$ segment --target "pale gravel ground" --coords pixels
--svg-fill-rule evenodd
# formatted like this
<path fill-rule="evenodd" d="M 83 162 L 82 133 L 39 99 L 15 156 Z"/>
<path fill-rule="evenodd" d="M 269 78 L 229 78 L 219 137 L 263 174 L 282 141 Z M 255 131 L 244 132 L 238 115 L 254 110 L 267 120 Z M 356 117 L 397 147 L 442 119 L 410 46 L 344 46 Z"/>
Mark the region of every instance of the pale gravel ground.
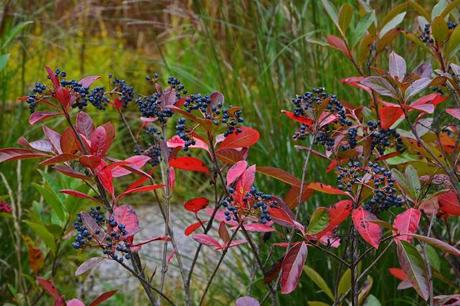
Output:
<path fill-rule="evenodd" d="M 108 260 L 103 262 L 91 272 L 91 277 L 87 278 L 83 286 L 91 296 L 96 296 L 104 291 L 116 289 L 122 292 L 131 294 L 140 288 L 137 280 L 133 277 L 121 266 L 112 260 Z M 173 231 L 186 268 L 189 268 L 195 251 L 198 244 L 190 236 L 186 237 L 183 231 L 185 227 L 194 222 L 193 215 L 185 211 L 180 205 L 171 207 L 171 220 L 174 220 L 173 227 Z M 155 236 L 164 235 L 164 225 L 162 216 L 157 206 L 148 206 L 144 205 L 135 208 L 140 222 L 141 231 L 136 234 L 136 241 L 140 241 Z M 143 246 L 140 252 L 143 263 L 147 265 L 149 271 L 157 270 L 155 278 L 159 283 L 161 268 L 161 262 L 163 242 L 153 242 Z M 176 262 L 174 258 L 169 267 L 167 281 L 165 288 L 170 288 L 174 287 L 181 289 L 180 273 L 176 266 Z M 216 264 L 220 254 L 213 250 L 205 247 L 200 256 L 202 262 L 206 262 L 207 268 L 206 274 L 210 274 L 208 270 Z M 196 274 L 194 279 L 203 279 L 202 264 L 198 264 L 194 270 Z"/>

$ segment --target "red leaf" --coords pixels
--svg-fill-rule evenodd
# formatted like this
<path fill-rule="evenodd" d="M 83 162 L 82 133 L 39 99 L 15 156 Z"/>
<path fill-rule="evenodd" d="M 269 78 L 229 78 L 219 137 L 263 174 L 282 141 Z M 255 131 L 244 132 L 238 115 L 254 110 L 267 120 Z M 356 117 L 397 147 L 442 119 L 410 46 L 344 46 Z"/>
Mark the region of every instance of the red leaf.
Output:
<path fill-rule="evenodd" d="M 96 175 L 106 191 L 110 193 L 109 194 L 113 196 L 114 194 L 113 178 L 112 176 L 111 169 L 106 167 L 105 161 L 101 161 L 96 169 Z"/>
<path fill-rule="evenodd" d="M 220 222 L 218 230 L 219 236 L 225 243 L 228 243 L 230 240 L 230 236 L 226 227 L 226 226 L 225 222 Z"/>
<path fill-rule="evenodd" d="M 305 243 L 301 242 L 294 245 L 289 251 L 286 255 L 283 260 L 281 271 L 281 294 L 288 294 L 295 290 L 299 282 L 301 275 L 308 253 L 308 249 Z"/>
<path fill-rule="evenodd" d="M 72 177 L 82 179 L 87 179 L 88 177 L 81 173 L 74 170 L 70 167 L 65 165 L 57 165 L 59 166 L 54 166 L 53 169 L 66 175 L 70 177 Z"/>
<path fill-rule="evenodd" d="M 84 155 L 79 158 L 79 161 L 82 165 L 91 169 L 94 170 L 99 167 L 102 161 L 102 160 L 100 157 L 92 155 Z"/>
<path fill-rule="evenodd" d="M 371 94 L 372 92 L 370 88 L 361 84 L 360 82 L 364 81 L 365 77 L 351 77 L 347 78 L 340 80 L 342 83 L 347 84 L 354 87 L 361 89 Z"/>
<path fill-rule="evenodd" d="M 412 103 L 411 102 L 411 106 L 419 105 L 423 105 L 428 103 L 430 104 L 437 105 L 441 103 L 447 99 L 447 97 L 443 97 L 441 94 L 437 93 L 434 93 L 421 97 Z"/>
<path fill-rule="evenodd" d="M 178 157 L 180 158 L 176 158 L 169 161 L 169 165 L 174 168 L 190 171 L 208 173 L 209 171 L 205 164 L 200 160 L 196 158 L 192 157 Z"/>
<path fill-rule="evenodd" d="M 245 240 L 232 240 L 229 244 L 227 243 L 222 244 L 219 248 L 217 248 L 215 249 L 219 251 L 222 250 L 229 248 L 235 247 L 240 245 L 243 244 L 247 243 L 247 241 Z"/>
<path fill-rule="evenodd" d="M 17 143 L 22 146 L 28 147 L 34 150 L 42 151 L 43 152 L 52 153 L 52 146 L 50 142 L 48 140 L 44 139 L 33 141 L 29 143 L 23 136 L 21 136 L 18 141 Z"/>
<path fill-rule="evenodd" d="M 47 119 L 52 118 L 58 115 L 60 115 L 60 113 L 56 112 L 33 112 L 29 118 L 29 124 L 33 125 L 39 122 Z"/>
<path fill-rule="evenodd" d="M 440 210 L 444 213 L 448 215 L 455 216 L 460 216 L 460 204 L 457 195 L 455 191 L 449 191 L 439 195 L 438 200 Z"/>
<path fill-rule="evenodd" d="M 57 88 L 55 92 L 55 96 L 56 98 L 65 110 L 70 106 L 71 98 L 70 91 L 68 88 L 60 87 L 58 88 Z"/>
<path fill-rule="evenodd" d="M 70 154 L 60 154 L 48 159 L 44 160 L 39 164 L 44 165 L 51 165 L 59 163 L 65 162 L 76 159 L 77 157 L 76 155 Z"/>
<path fill-rule="evenodd" d="M 352 57 L 350 52 L 347 47 L 345 42 L 340 38 L 336 36 L 332 35 L 328 35 L 326 39 L 329 45 L 334 48 L 340 51 L 349 58 L 351 58 Z"/>
<path fill-rule="evenodd" d="M 52 297 L 55 303 L 55 306 L 65 306 L 65 301 L 64 299 L 59 292 L 52 282 L 41 277 L 37 277 L 37 281 L 40 286 Z"/>
<path fill-rule="evenodd" d="M 130 167 L 139 169 L 143 167 L 151 158 L 147 156 L 143 155 L 136 155 L 128 158 L 123 161 L 127 163 L 125 164 L 130 166 Z M 112 169 L 112 176 L 115 177 L 119 177 L 130 174 L 132 172 L 131 171 L 121 166 L 118 166 Z"/>
<path fill-rule="evenodd" d="M 47 66 L 45 66 L 45 68 L 48 74 L 49 79 L 51 80 L 55 89 L 61 86 L 59 80 L 56 75 L 53 71 L 52 69 Z"/>
<path fill-rule="evenodd" d="M 305 116 L 296 116 L 293 112 L 287 111 L 282 111 L 287 117 L 300 123 L 304 124 L 309 127 L 313 126 L 314 120 L 311 119 Z"/>
<path fill-rule="evenodd" d="M 246 158 L 248 149 L 246 148 L 240 150 L 234 149 L 226 149 L 216 152 L 217 157 L 223 162 L 231 165 L 237 162 Z"/>
<path fill-rule="evenodd" d="M 99 200 L 84 193 L 76 190 L 68 189 L 61 189 L 60 192 L 74 197 L 83 199 L 87 199 L 98 202 Z"/>
<path fill-rule="evenodd" d="M 356 209 L 353 210 L 352 214 L 352 218 L 354 226 L 363 239 L 376 249 L 378 249 L 381 240 L 382 234 L 382 230 L 380 225 L 369 221 L 377 220 L 376 216 L 371 213 L 360 206 Z"/>
<path fill-rule="evenodd" d="M 223 248 L 222 247 L 219 242 L 210 236 L 205 234 L 196 234 L 191 237 L 194 239 L 194 240 L 202 244 L 209 246 L 212 246 L 217 249 Z"/>
<path fill-rule="evenodd" d="M 167 146 L 170 148 L 177 148 L 177 147 L 181 148 L 185 146 L 185 141 L 181 139 L 178 135 L 175 135 L 167 141 Z M 202 140 L 196 137 L 192 137 L 195 142 L 195 145 L 192 145 L 188 147 L 191 148 L 196 148 L 203 149 L 209 151 L 209 148 L 207 144 Z"/>
<path fill-rule="evenodd" d="M 184 207 L 185 209 L 194 213 L 198 213 L 201 210 L 205 208 L 206 208 L 209 203 L 209 200 L 203 197 L 199 197 L 187 201 L 184 205 Z"/>
<path fill-rule="evenodd" d="M 80 146 L 77 141 L 76 136 L 72 129 L 72 128 L 69 127 L 62 133 L 60 141 L 60 145 L 63 152 L 63 153 L 68 154 L 74 154 L 78 151 Z"/>
<path fill-rule="evenodd" d="M 92 257 L 87 260 L 80 265 L 75 272 L 75 276 L 79 276 L 85 273 L 99 265 L 102 261 L 106 260 L 106 258 L 104 257 Z"/>
<path fill-rule="evenodd" d="M 255 223 L 251 223 L 249 224 L 245 224 L 244 227 L 248 232 L 274 232 L 275 230 L 273 227 L 265 224 Z"/>
<path fill-rule="evenodd" d="M 251 165 L 253 166 L 248 167 L 242 175 L 238 182 L 241 184 L 237 184 L 236 189 L 238 191 L 242 193 L 240 194 L 246 195 L 251 189 L 254 183 L 255 179 L 256 165 Z"/>
<path fill-rule="evenodd" d="M 352 210 L 352 200 L 343 200 L 338 202 L 333 206 L 328 209 L 329 219 L 329 223 L 327 227 L 323 230 L 315 235 L 315 236 L 319 238 L 330 233 L 344 221 L 350 214 Z"/>
<path fill-rule="evenodd" d="M 402 109 L 398 106 L 390 106 L 386 105 L 386 106 L 381 105 L 379 109 L 379 114 L 381 121 L 381 126 L 383 129 L 387 129 L 391 127 L 395 122 L 404 117 L 404 113 Z"/>
<path fill-rule="evenodd" d="M 268 211 L 273 221 L 281 225 L 286 226 L 295 226 L 295 221 L 287 212 L 280 208 L 273 207 L 269 207 Z"/>
<path fill-rule="evenodd" d="M 139 225 L 139 221 L 135 211 L 134 210 L 130 205 L 124 205 L 116 207 L 115 206 L 114 213 L 114 217 L 115 221 L 119 224 L 124 224 L 127 232 L 127 236 L 132 236 L 140 230 Z"/>
<path fill-rule="evenodd" d="M 53 148 L 56 153 L 61 154 L 63 153 L 60 145 L 61 135 L 57 132 L 51 129 L 44 125 L 43 130 L 46 137 L 50 142 L 51 143 Z"/>
<path fill-rule="evenodd" d="M 43 157 L 49 157 L 50 155 L 43 153 L 35 152 L 31 150 L 19 148 L 1 148 L 0 151 L 0 162 L 24 159 L 38 158 Z"/>
<path fill-rule="evenodd" d="M 278 168 L 272 167 L 257 167 L 257 172 L 274 178 L 280 181 L 290 185 L 292 186 L 299 187 L 300 189 L 301 182 L 299 179 L 286 171 Z"/>
<path fill-rule="evenodd" d="M 103 293 L 96 298 L 96 299 L 91 302 L 89 306 L 96 306 L 107 300 L 114 295 L 117 291 L 118 290 L 114 290 L 110 291 Z"/>
<path fill-rule="evenodd" d="M 89 139 L 95 128 L 93 122 L 91 118 L 87 113 L 81 111 L 77 114 L 76 121 L 76 128 L 77 132 L 83 135 L 87 138 Z"/>
<path fill-rule="evenodd" d="M 446 112 L 455 118 L 459 120 L 460 120 L 460 108 L 449 108 L 445 110 L 447 111 Z"/>
<path fill-rule="evenodd" d="M 317 182 L 312 182 L 307 185 L 307 188 L 310 189 L 324 193 L 334 195 L 347 195 L 347 193 L 341 190 L 329 185 L 324 184 Z"/>
<path fill-rule="evenodd" d="M 248 165 L 248 164 L 245 160 L 241 160 L 236 163 L 229 169 L 227 173 L 226 180 L 227 187 L 229 186 L 239 178 L 245 171 Z"/>
<path fill-rule="evenodd" d="M 91 154 L 92 154 L 99 157 L 104 157 L 106 154 L 108 149 L 107 142 L 106 143 L 107 136 L 106 129 L 103 128 L 105 127 L 99 126 L 94 131 L 91 135 L 90 139 L 91 143 Z"/>
<path fill-rule="evenodd" d="M 202 223 L 199 221 L 197 222 L 196 222 L 188 226 L 184 231 L 185 236 L 189 236 L 190 234 L 194 232 L 199 228 L 200 228 Z"/>
<path fill-rule="evenodd" d="M 127 195 L 129 194 L 136 193 L 151 191 L 164 187 L 163 186 L 162 184 L 152 184 L 154 185 L 140 186 L 142 187 L 129 188 L 126 190 L 121 194 L 118 197 L 119 200 L 123 198 Z"/>
<path fill-rule="evenodd" d="M 249 127 L 241 126 L 241 132 L 237 134 L 236 131 L 225 138 L 219 146 L 218 151 L 225 149 L 233 149 L 245 147 L 250 147 L 255 144 L 256 144 L 260 136 L 258 131 Z"/>
<path fill-rule="evenodd" d="M 413 234 L 417 231 L 419 224 L 421 216 L 420 210 L 412 208 L 410 208 L 405 211 L 401 213 L 396 216 L 394 221 L 393 226 L 395 230 L 395 234 L 399 234 L 400 235 L 394 238 L 398 241 L 403 240 L 408 242 L 412 242 L 413 238 L 412 236 L 406 234 Z"/>
<path fill-rule="evenodd" d="M 396 278 L 401 281 L 407 280 L 408 278 L 406 273 L 400 268 L 397 268 L 393 267 L 388 269 L 390 274 Z"/>
<path fill-rule="evenodd" d="M 89 88 L 92 84 L 93 83 L 97 80 L 101 78 L 100 76 L 87 76 L 85 77 L 79 81 L 79 85 L 80 84 L 84 87 Z"/>

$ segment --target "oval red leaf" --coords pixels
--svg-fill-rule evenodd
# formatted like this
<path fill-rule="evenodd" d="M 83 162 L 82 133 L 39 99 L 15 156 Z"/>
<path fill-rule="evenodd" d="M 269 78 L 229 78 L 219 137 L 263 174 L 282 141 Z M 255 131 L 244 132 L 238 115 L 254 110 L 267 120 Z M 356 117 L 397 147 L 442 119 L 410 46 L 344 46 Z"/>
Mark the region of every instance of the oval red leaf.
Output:
<path fill-rule="evenodd" d="M 299 282 L 300 278 L 306 258 L 308 253 L 308 249 L 305 243 L 301 242 L 294 245 L 289 251 L 286 255 L 283 260 L 281 274 L 281 294 L 288 294 L 295 290 Z"/>
<path fill-rule="evenodd" d="M 205 208 L 206 208 L 209 203 L 209 200 L 206 198 L 202 197 L 198 197 L 187 201 L 184 205 L 184 208 L 189 211 L 195 213 L 196 213 Z"/>
<path fill-rule="evenodd" d="M 233 133 L 227 136 L 222 142 L 217 150 L 232 149 L 246 147 L 250 147 L 255 144 L 256 144 L 259 139 L 260 135 L 258 131 L 252 128 L 241 126 L 240 128 L 241 132 L 237 134 L 236 132 Z"/>

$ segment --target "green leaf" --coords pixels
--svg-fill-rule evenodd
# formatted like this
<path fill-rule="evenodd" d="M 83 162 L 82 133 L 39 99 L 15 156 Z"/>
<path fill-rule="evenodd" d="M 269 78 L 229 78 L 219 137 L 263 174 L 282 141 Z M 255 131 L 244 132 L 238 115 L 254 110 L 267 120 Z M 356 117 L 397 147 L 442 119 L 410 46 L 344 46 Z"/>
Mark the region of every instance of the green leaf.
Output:
<path fill-rule="evenodd" d="M 411 193 L 415 195 L 416 198 L 418 194 L 419 194 L 421 189 L 421 185 L 419 177 L 416 170 L 412 165 L 408 165 L 405 170 L 405 175 L 411 191 L 413 191 Z"/>
<path fill-rule="evenodd" d="M 43 186 L 41 186 L 37 184 L 33 184 L 34 186 L 40 193 L 43 197 L 46 203 L 50 205 L 58 218 L 61 222 L 65 222 L 66 216 L 63 204 L 59 198 L 54 191 L 50 188 L 48 184 L 45 183 Z"/>
<path fill-rule="evenodd" d="M 32 21 L 28 21 L 17 24 L 16 26 L 9 30 L 4 34 L 4 38 L 2 39 L 1 48 L 4 49 L 8 47 L 8 46 L 23 29 L 28 25 L 32 23 Z"/>
<path fill-rule="evenodd" d="M 44 225 L 28 221 L 24 221 L 32 230 L 38 237 L 42 239 L 54 255 L 56 249 L 56 245 L 54 236 L 51 233 Z"/>
<path fill-rule="evenodd" d="M 406 14 L 406 12 L 403 12 L 397 15 L 386 24 L 383 27 L 380 31 L 379 36 L 379 38 L 381 38 L 387 33 L 396 27 L 403 21 Z"/>
<path fill-rule="evenodd" d="M 426 266 L 424 261 L 419 252 L 415 247 L 405 241 L 401 241 L 401 242 L 397 244 L 397 251 L 399 262 L 402 268 L 407 275 L 412 285 L 419 295 L 421 297 L 426 301 L 429 297 L 430 287 L 426 270 Z"/>
<path fill-rule="evenodd" d="M 353 14 L 353 7 L 348 3 L 344 3 L 340 9 L 338 19 L 339 25 L 344 34 L 347 30 L 350 24 Z"/>
<path fill-rule="evenodd" d="M 441 267 L 441 262 L 439 257 L 435 249 L 430 245 L 426 245 L 426 249 L 429 261 L 431 266 L 436 270 L 440 271 Z"/>
<path fill-rule="evenodd" d="M 351 35 L 351 46 L 354 47 L 362 38 L 372 24 L 376 21 L 375 13 L 373 10 L 372 12 L 368 14 L 358 22 L 357 26 L 356 26 Z"/>
<path fill-rule="evenodd" d="M 331 289 L 329 287 L 326 282 L 321 276 L 321 275 L 312 268 L 308 266 L 304 266 L 304 271 L 309 278 L 333 301 L 334 301 L 334 296 Z"/>
<path fill-rule="evenodd" d="M 333 5 L 329 0 L 321 0 L 322 3 L 327 13 L 339 30 L 341 30 L 340 26 L 339 25 L 337 11 L 335 7 Z"/>
<path fill-rule="evenodd" d="M 446 41 L 448 37 L 449 31 L 447 24 L 444 19 L 440 16 L 437 16 L 433 21 L 431 25 L 432 29 L 432 33 L 437 42 L 442 43 Z"/>
<path fill-rule="evenodd" d="M 329 214 L 327 208 L 323 207 L 318 207 L 314 212 L 311 217 L 311 218 L 307 231 L 308 234 L 312 235 L 316 234 L 320 232 L 328 226 L 329 220 Z"/>
<path fill-rule="evenodd" d="M 340 296 L 346 293 L 351 287 L 351 270 L 349 269 L 347 269 L 343 274 L 340 279 L 338 287 L 338 293 Z"/>
<path fill-rule="evenodd" d="M 446 51 L 447 55 L 455 55 L 458 50 L 460 46 L 460 26 L 457 26 L 454 30 L 450 36 L 447 46 Z"/>
<path fill-rule="evenodd" d="M 0 56 L 0 71 L 2 71 L 6 66 L 9 58 L 9 54 L 5 54 Z"/>
<path fill-rule="evenodd" d="M 374 295 L 370 294 L 365 301 L 363 305 L 366 306 L 381 306 L 381 304 L 380 302 Z"/>
<path fill-rule="evenodd" d="M 447 0 L 439 0 L 437 4 L 433 7 L 431 14 L 431 20 L 433 20 L 442 13 L 445 8 L 447 4 Z"/>

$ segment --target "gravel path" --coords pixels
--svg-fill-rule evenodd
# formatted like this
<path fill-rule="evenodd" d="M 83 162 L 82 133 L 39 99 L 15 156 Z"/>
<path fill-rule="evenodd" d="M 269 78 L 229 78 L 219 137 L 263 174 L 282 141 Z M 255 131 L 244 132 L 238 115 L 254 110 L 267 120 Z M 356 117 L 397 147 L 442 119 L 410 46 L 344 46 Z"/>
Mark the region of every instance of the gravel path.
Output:
<path fill-rule="evenodd" d="M 121 292 L 132 295 L 132 293 L 139 289 L 139 282 L 127 272 L 124 268 L 114 261 L 110 260 L 106 260 L 91 272 L 91 277 L 87 279 L 83 287 L 89 290 L 88 294 L 95 296 L 109 289 L 117 289 Z M 197 244 L 191 237 L 186 237 L 183 231 L 185 227 L 194 222 L 192 214 L 188 213 L 179 206 L 173 206 L 171 209 L 171 220 L 174 220 L 173 231 L 181 254 L 182 254 L 185 267 L 189 269 Z M 164 223 L 158 206 L 150 207 L 145 205 L 135 208 L 140 222 L 141 231 L 136 234 L 136 241 L 139 241 L 160 235 L 164 235 Z M 147 271 L 156 271 L 155 279 L 159 282 L 161 270 L 161 260 L 162 256 L 163 242 L 153 242 L 143 246 L 140 252 L 143 263 L 147 265 Z M 182 285 L 180 273 L 176 266 L 176 262 L 174 258 L 168 268 L 167 278 L 165 288 L 174 288 L 181 289 Z M 214 267 L 218 259 L 218 253 L 209 248 L 203 248 L 200 258 L 203 260 L 203 255 L 208 267 Z M 202 265 L 197 265 L 195 270 L 199 278 L 203 272 L 201 268 Z"/>

